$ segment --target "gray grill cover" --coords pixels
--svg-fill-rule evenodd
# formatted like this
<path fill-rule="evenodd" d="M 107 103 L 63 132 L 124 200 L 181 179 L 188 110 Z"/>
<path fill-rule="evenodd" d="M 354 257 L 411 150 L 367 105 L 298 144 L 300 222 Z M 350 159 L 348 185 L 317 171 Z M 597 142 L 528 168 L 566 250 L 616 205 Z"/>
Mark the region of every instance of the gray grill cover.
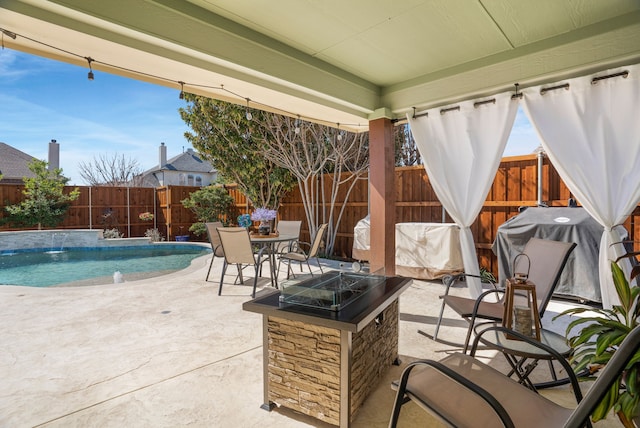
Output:
<path fill-rule="evenodd" d="M 582 208 L 534 208 L 526 208 L 526 210 L 499 226 L 496 238 L 492 249 L 498 260 L 499 280 L 503 286 L 505 279 L 512 276 L 511 269 L 515 256 L 521 252 L 529 239 L 533 237 L 552 240 L 577 243 L 577 246 L 569 257 L 556 290 L 555 294 L 574 297 L 585 300 L 596 302 L 601 302 L 598 261 L 600 239 L 604 228 Z"/>

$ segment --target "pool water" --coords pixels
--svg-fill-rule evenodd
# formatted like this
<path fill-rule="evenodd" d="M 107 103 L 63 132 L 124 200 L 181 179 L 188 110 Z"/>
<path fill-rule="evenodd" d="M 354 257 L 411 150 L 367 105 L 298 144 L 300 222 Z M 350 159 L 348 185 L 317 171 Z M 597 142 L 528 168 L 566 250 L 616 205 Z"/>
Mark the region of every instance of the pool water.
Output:
<path fill-rule="evenodd" d="M 46 252 L 24 251 L 0 254 L 0 285 L 18 285 L 38 287 L 44 287 L 101 277 L 112 277 L 117 270 L 126 278 L 128 274 L 161 271 L 166 273 L 183 269 L 189 266 L 194 258 L 211 253 L 209 248 L 193 245 L 178 245 L 165 244 L 128 247 L 70 249 L 60 252 Z"/>

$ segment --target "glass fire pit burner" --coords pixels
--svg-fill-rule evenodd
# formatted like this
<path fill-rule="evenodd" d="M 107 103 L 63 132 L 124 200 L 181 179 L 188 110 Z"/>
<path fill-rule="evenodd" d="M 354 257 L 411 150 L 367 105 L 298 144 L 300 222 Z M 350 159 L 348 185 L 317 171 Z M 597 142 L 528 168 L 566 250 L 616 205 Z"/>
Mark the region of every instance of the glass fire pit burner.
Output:
<path fill-rule="evenodd" d="M 287 286 L 281 291 L 280 300 L 281 305 L 291 305 L 308 307 L 333 311 L 338 311 L 373 289 L 385 283 L 385 276 L 338 272 L 328 272 L 319 276 L 315 276 L 300 282 Z"/>

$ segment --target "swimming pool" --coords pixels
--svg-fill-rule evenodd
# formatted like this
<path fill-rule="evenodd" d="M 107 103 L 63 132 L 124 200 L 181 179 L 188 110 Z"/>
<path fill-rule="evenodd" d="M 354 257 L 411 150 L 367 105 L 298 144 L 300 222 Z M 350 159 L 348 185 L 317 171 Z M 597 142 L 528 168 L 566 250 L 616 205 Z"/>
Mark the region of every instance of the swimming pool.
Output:
<path fill-rule="evenodd" d="M 62 284 L 77 283 L 68 285 L 83 285 L 113 282 L 114 272 L 120 272 L 127 281 L 129 276 L 135 279 L 147 276 L 153 276 L 152 272 L 163 274 L 184 269 L 189 266 L 193 259 L 211 253 L 211 249 L 201 245 L 167 244 L 125 246 L 102 248 L 72 248 L 61 251 L 35 251 L 31 250 L 0 253 L 0 285 L 20 285 L 36 287 L 48 287 Z"/>

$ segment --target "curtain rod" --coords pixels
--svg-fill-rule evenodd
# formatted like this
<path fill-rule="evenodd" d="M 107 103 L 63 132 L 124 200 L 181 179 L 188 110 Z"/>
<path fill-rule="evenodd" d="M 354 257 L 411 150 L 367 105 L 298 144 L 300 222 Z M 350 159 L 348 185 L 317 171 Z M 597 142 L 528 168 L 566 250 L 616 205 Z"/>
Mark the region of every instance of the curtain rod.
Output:
<path fill-rule="evenodd" d="M 568 90 L 570 86 L 570 84 L 568 83 L 567 83 L 559 85 L 545 88 L 543 88 L 540 90 L 540 94 L 543 95 L 547 92 L 559 89 L 563 89 Z"/>
<path fill-rule="evenodd" d="M 416 109 L 417 108 L 413 107 L 413 113 L 412 118 L 415 119 L 420 117 L 424 117 L 428 116 L 428 112 L 424 112 L 422 113 L 416 114 Z"/>
<path fill-rule="evenodd" d="M 474 103 L 474 108 L 478 108 L 478 107 L 486 104 L 490 104 L 490 103 L 494 104 L 496 103 L 496 99 L 494 98 L 486 100 L 477 102 Z"/>
<path fill-rule="evenodd" d="M 455 111 L 457 110 L 458 111 L 460 110 L 460 106 L 458 105 L 459 106 L 455 106 L 443 109 L 440 110 L 440 114 L 442 115 L 448 112 Z"/>
<path fill-rule="evenodd" d="M 592 79 L 591 84 L 595 86 L 599 81 L 615 77 L 620 77 L 627 78 L 629 74 L 629 70 L 624 70 L 624 71 L 607 75 L 595 77 Z M 541 89 L 539 94 L 543 95 L 547 92 L 559 89 L 569 89 L 570 85 L 568 82 L 564 84 L 558 85 Z M 511 97 L 512 100 L 523 98 L 523 93 L 519 91 L 519 83 L 515 83 L 515 92 Z M 428 112 L 416 113 L 416 108 L 413 106 L 413 112 L 412 119 L 428 116 Z M 482 105 L 490 103 L 495 103 L 497 99 L 493 98 L 488 100 L 473 103 L 476 108 Z M 451 111 L 460 110 L 460 106 L 456 106 L 440 110 L 441 114 Z"/>
<path fill-rule="evenodd" d="M 607 75 L 595 77 L 591 80 L 591 84 L 594 85 L 598 83 L 599 81 L 607 79 L 616 77 L 620 77 L 627 78 L 629 74 L 628 70 L 624 70 L 624 71 Z M 541 89 L 540 92 L 541 95 L 544 95 L 545 93 L 553 90 L 562 89 L 568 90 L 570 87 L 569 83 L 559 85 Z"/>
<path fill-rule="evenodd" d="M 596 77 L 592 79 L 591 84 L 594 85 L 598 83 L 599 81 L 615 77 L 620 77 L 627 78 L 629 74 L 628 70 L 624 70 L 624 71 L 608 75 Z"/>

